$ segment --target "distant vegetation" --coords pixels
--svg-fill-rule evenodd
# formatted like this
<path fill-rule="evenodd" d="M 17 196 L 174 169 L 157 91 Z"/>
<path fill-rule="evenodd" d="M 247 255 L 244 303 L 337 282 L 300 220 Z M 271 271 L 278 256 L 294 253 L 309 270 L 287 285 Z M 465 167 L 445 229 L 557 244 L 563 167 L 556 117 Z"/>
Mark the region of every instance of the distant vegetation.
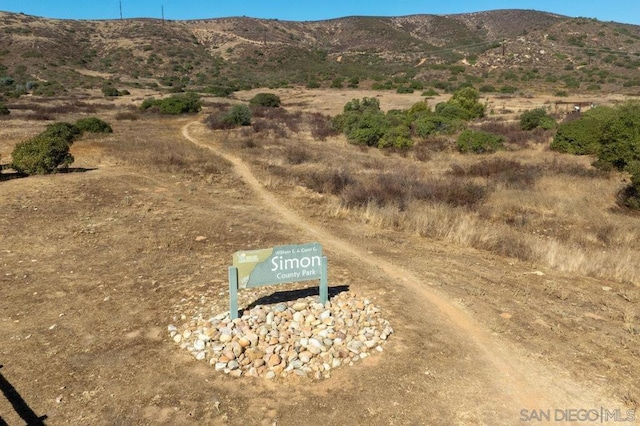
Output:
<path fill-rule="evenodd" d="M 348 140 L 355 144 L 385 148 L 406 149 L 414 145 L 413 138 L 425 138 L 439 134 L 451 134 L 461 129 L 467 121 L 484 116 L 485 106 L 479 102 L 479 95 L 477 90 L 471 87 L 467 87 L 457 90 L 448 101 L 437 104 L 433 112 L 426 102 L 419 102 L 406 111 L 390 110 L 386 114 L 381 111 L 378 99 L 374 98 L 353 99 L 344 106 L 343 113 L 334 118 L 334 129 L 344 133 Z"/>

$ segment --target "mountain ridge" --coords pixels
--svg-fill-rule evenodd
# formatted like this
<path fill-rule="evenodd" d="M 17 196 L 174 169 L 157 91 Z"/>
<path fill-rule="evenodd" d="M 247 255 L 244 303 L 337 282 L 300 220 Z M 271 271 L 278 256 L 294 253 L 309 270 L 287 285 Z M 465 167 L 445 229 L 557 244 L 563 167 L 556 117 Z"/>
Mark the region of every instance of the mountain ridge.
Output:
<path fill-rule="evenodd" d="M 500 9 L 491 11 L 443 15 L 420 14 L 395 17 L 347 17 L 316 21 L 288 21 L 242 17 L 202 19 L 178 21 L 144 18 L 113 20 L 63 20 L 0 12 L 0 75 L 25 84 L 28 80 L 58 83 L 65 88 L 94 87 L 110 83 L 141 85 L 155 84 L 172 89 L 227 87 L 233 90 L 262 86 L 303 85 L 336 86 L 339 78 L 345 84 L 370 84 L 402 77 L 404 82 L 392 82 L 391 87 L 416 79 L 426 85 L 452 86 L 463 84 L 511 85 L 516 89 L 530 88 L 532 78 L 542 90 L 559 90 L 567 72 L 582 68 L 590 68 L 577 89 L 635 89 L 634 74 L 640 65 L 640 26 L 579 18 L 532 10 Z M 90 78 L 87 74 L 105 73 L 111 78 Z M 567 89 L 576 89 L 573 81 Z"/>

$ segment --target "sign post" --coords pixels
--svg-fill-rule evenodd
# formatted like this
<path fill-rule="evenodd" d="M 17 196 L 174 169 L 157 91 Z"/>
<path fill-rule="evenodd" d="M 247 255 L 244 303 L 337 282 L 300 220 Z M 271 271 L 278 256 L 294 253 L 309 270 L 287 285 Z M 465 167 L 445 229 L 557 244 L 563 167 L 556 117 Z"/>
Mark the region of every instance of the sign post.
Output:
<path fill-rule="evenodd" d="M 322 256 L 322 247 L 318 242 L 304 244 L 279 246 L 271 248 L 236 252 L 233 256 L 233 265 L 229 267 L 229 281 L 230 315 L 231 319 L 238 319 L 238 290 L 268 285 L 314 280 L 320 280 L 319 291 L 320 303 L 325 304 L 328 300 L 328 268 L 326 256 Z"/>

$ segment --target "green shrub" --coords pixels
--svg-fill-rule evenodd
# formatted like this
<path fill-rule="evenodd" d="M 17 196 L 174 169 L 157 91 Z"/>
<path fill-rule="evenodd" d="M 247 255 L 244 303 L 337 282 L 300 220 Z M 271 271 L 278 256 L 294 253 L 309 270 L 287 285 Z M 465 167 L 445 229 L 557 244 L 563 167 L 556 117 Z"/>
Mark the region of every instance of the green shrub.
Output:
<path fill-rule="evenodd" d="M 76 125 L 65 122 L 59 122 L 48 125 L 45 129 L 41 134 L 42 135 L 49 138 L 59 138 L 63 140 L 68 144 L 71 145 L 75 140 L 81 136 L 82 130 L 78 127 Z"/>
<path fill-rule="evenodd" d="M 532 130 L 539 127 L 546 130 L 553 129 L 556 125 L 555 119 L 547 114 L 547 111 L 543 108 L 537 108 L 535 109 L 526 111 L 521 114 L 520 119 L 520 126 L 522 130 Z"/>
<path fill-rule="evenodd" d="M 361 100 L 357 99 L 347 102 L 343 108 L 344 113 L 334 117 L 333 126 L 335 130 L 343 132 L 349 141 L 352 143 L 371 146 L 377 146 L 380 140 L 389 127 L 388 117 L 380 109 L 379 99 L 373 98 L 368 98 L 366 97 Z"/>
<path fill-rule="evenodd" d="M 308 89 L 312 89 L 319 88 L 321 87 L 320 81 L 319 83 L 317 80 L 311 80 L 306 84 L 306 88 Z"/>
<path fill-rule="evenodd" d="M 505 139 L 501 136 L 481 131 L 476 131 L 467 129 L 460 134 L 457 141 L 458 150 L 462 153 L 492 153 L 498 150 L 504 149 L 503 143 Z"/>
<path fill-rule="evenodd" d="M 75 126 L 84 132 L 99 133 L 112 133 L 113 131 L 110 125 L 104 121 L 96 117 L 88 117 L 76 121 Z"/>
<path fill-rule="evenodd" d="M 158 101 L 155 98 L 151 97 L 149 98 L 144 99 L 140 107 L 141 110 L 148 110 L 152 108 L 156 105 Z"/>
<path fill-rule="evenodd" d="M 499 93 L 508 94 L 512 94 L 518 91 L 517 87 L 509 86 L 501 86 L 499 90 L 501 92 Z"/>
<path fill-rule="evenodd" d="M 196 113 L 200 111 L 202 107 L 202 103 L 198 95 L 194 93 L 188 93 L 183 95 L 175 95 L 165 99 L 160 100 L 156 100 L 153 98 L 148 98 L 143 101 L 140 108 L 144 110 L 156 111 L 162 114 L 170 114 L 174 115 L 188 113 Z"/>
<path fill-rule="evenodd" d="M 411 106 L 407 112 L 407 115 L 411 121 L 415 121 L 417 119 L 421 117 L 432 115 L 432 111 L 430 106 L 429 106 L 428 102 L 424 101 L 420 101 Z"/>
<path fill-rule="evenodd" d="M 411 138 L 411 131 L 409 127 L 404 125 L 400 125 L 389 128 L 380 139 L 378 143 L 378 148 L 391 148 L 402 149 L 409 148 L 413 145 L 413 141 Z"/>
<path fill-rule="evenodd" d="M 61 137 L 53 136 L 42 133 L 31 139 L 18 143 L 12 153 L 13 161 L 11 167 L 21 173 L 30 175 L 35 174 L 46 174 L 53 173 L 59 167 L 68 167 L 74 160 L 73 156 L 69 153 L 69 143 Z"/>
<path fill-rule="evenodd" d="M 597 107 L 582 114 L 580 118 L 562 123 L 558 127 L 556 134 L 550 146 L 551 150 L 578 155 L 589 155 L 598 153 L 600 149 L 602 140 L 604 136 L 604 126 L 609 122 L 615 119 L 616 111 L 608 107 Z"/>
<path fill-rule="evenodd" d="M 223 117 L 222 120 L 223 124 L 230 126 L 247 126 L 251 124 L 251 110 L 247 105 L 243 104 L 236 104 L 231 107 Z"/>
<path fill-rule="evenodd" d="M 462 129 L 464 125 L 462 120 L 454 118 L 450 118 L 440 115 L 433 115 L 419 118 L 412 124 L 416 135 L 422 138 L 426 138 L 429 136 L 436 134 L 452 134 Z"/>
<path fill-rule="evenodd" d="M 343 78 L 341 77 L 336 77 L 332 82 L 330 86 L 332 88 L 342 88 L 343 86 Z"/>
<path fill-rule="evenodd" d="M 431 88 L 428 89 L 422 93 L 422 96 L 429 97 L 433 96 L 437 96 L 439 94 L 435 89 Z"/>
<path fill-rule="evenodd" d="M 344 131 L 346 136 L 352 143 L 371 146 L 377 146 L 380 140 L 385 134 L 389 127 L 387 119 L 384 113 L 380 111 L 374 111 L 367 110 L 353 117 L 353 120 L 349 122 Z"/>
<path fill-rule="evenodd" d="M 9 115 L 10 113 L 10 111 L 6 105 L 2 104 L 0 104 L 0 115 Z"/>
<path fill-rule="evenodd" d="M 226 98 L 230 96 L 234 91 L 233 88 L 224 86 L 210 86 L 205 89 L 205 92 L 213 95 L 217 97 L 221 97 Z"/>
<path fill-rule="evenodd" d="M 458 105 L 453 104 L 446 102 L 440 102 L 435 107 L 435 114 L 447 119 L 455 119 L 467 121 L 471 118 L 470 112 Z"/>
<path fill-rule="evenodd" d="M 399 86 L 396 90 L 396 93 L 401 94 L 409 94 L 414 93 L 414 88 L 410 87 L 403 86 Z"/>
<path fill-rule="evenodd" d="M 113 86 L 108 85 L 102 87 L 102 92 L 105 97 L 117 97 L 121 95 L 117 88 L 113 87 Z"/>
<path fill-rule="evenodd" d="M 497 91 L 495 87 L 492 85 L 484 85 L 479 88 L 479 92 L 484 93 L 488 93 L 495 92 Z"/>
<path fill-rule="evenodd" d="M 485 112 L 485 106 L 479 102 L 479 93 L 474 87 L 465 87 L 464 88 L 458 89 L 452 96 L 447 103 L 451 105 L 456 106 L 467 112 L 468 119 L 479 118 L 483 117 Z"/>
<path fill-rule="evenodd" d="M 41 82 L 33 89 L 32 94 L 38 96 L 45 96 L 49 97 L 59 95 L 66 91 L 64 87 L 61 83 L 54 81 L 48 81 L 44 82 Z"/>
<path fill-rule="evenodd" d="M 253 106 L 272 107 L 278 107 L 281 105 L 281 101 L 279 97 L 272 93 L 259 93 L 249 100 L 249 104 Z"/>
<path fill-rule="evenodd" d="M 640 170 L 637 163 L 640 162 L 640 101 L 629 101 L 615 108 L 615 114 L 610 115 L 609 119 L 603 123 L 598 158 L 594 165 L 599 168 L 606 169 L 612 167 L 618 170 L 627 171 L 632 167 L 637 171 Z"/>

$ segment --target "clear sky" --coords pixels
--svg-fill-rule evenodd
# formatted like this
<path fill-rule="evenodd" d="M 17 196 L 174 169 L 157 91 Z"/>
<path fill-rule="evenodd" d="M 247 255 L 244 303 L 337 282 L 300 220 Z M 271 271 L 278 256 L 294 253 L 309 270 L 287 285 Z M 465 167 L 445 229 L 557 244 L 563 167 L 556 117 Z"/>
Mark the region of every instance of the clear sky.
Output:
<path fill-rule="evenodd" d="M 415 14 L 444 14 L 463 13 L 502 9 L 529 9 L 554 13 L 575 17 L 595 18 L 601 21 L 613 21 L 640 25 L 640 0 L 545 0 L 527 1 L 509 0 L 443 1 L 409 0 L 195 0 L 0 0 L 0 11 L 17 12 L 43 17 L 67 19 L 120 19 L 120 4 L 122 4 L 122 17 L 127 18 L 161 18 L 164 9 L 164 18 L 176 20 L 199 19 L 239 16 L 299 21 L 314 21 L 355 15 L 376 16 L 399 16 Z"/>

